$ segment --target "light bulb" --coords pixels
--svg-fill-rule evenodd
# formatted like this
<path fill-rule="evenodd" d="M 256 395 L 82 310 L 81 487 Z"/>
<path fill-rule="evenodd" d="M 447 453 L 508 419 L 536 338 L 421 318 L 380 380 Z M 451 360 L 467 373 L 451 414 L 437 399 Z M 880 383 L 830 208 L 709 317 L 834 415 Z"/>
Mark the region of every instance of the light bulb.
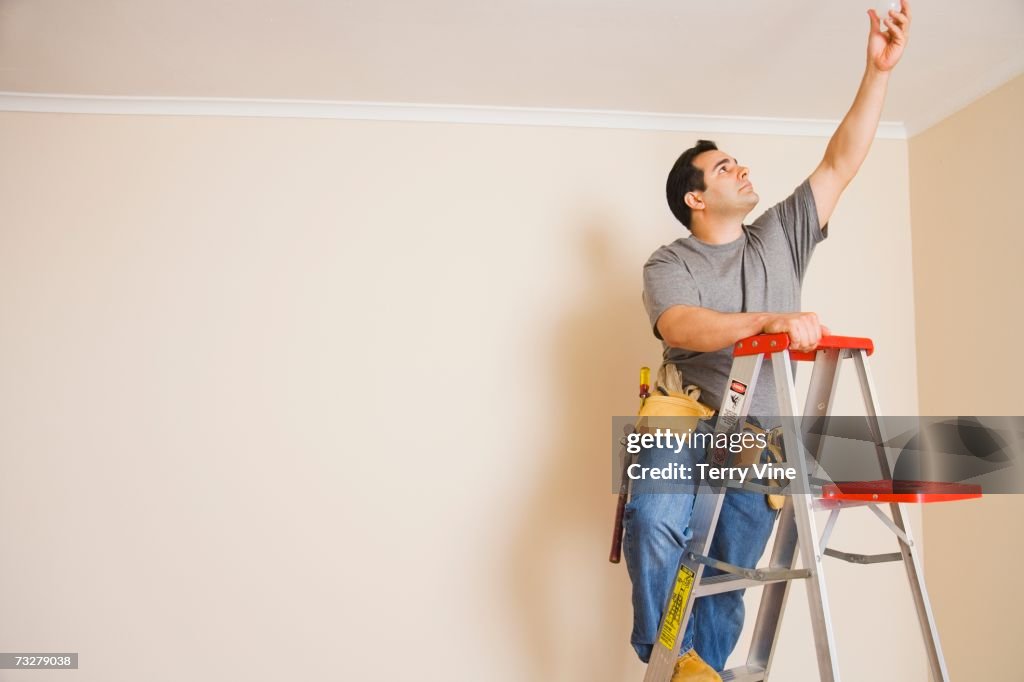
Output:
<path fill-rule="evenodd" d="M 887 31 L 888 29 L 884 22 L 889 16 L 888 12 L 891 10 L 899 12 L 901 8 L 900 2 L 889 0 L 878 0 L 875 6 L 876 12 L 879 18 L 881 31 Z"/>

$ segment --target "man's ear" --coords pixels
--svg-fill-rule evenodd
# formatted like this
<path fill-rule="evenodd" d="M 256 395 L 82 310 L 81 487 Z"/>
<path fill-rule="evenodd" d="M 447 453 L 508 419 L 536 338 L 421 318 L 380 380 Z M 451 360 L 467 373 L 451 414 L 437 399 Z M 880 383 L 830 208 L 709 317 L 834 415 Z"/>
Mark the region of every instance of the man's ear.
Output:
<path fill-rule="evenodd" d="M 687 192 L 684 196 L 684 202 L 691 210 L 696 209 L 702 209 L 704 206 L 703 200 L 692 192 Z"/>

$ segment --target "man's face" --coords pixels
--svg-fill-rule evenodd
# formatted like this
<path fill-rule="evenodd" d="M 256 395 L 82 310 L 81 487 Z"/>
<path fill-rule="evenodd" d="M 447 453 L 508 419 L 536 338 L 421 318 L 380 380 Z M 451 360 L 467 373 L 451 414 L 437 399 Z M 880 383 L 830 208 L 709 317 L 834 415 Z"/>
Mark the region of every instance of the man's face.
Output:
<path fill-rule="evenodd" d="M 694 158 L 693 165 L 703 171 L 706 190 L 692 192 L 695 196 L 703 201 L 704 208 L 708 213 L 721 216 L 738 215 L 743 218 L 755 207 L 759 199 L 749 179 L 749 169 L 738 164 L 734 158 L 719 150 L 710 150 L 700 154 Z"/>

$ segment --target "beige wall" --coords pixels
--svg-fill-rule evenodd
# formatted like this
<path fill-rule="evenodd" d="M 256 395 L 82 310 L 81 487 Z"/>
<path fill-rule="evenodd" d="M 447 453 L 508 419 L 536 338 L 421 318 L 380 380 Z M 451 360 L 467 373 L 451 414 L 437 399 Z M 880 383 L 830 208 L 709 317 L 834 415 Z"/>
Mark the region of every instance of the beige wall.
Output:
<path fill-rule="evenodd" d="M 662 199 L 664 176 L 676 155 L 699 135 L 548 128 L 294 120 L 0 114 L 0 451 L 0 538 L 7 549 L 0 567 L 0 640 L 5 650 L 74 650 L 83 656 L 79 673 L 33 674 L 32 680 L 388 679 L 611 682 L 643 675 L 627 643 L 631 622 L 625 567 L 606 563 L 613 499 L 609 491 L 608 416 L 634 410 L 636 367 L 659 358 L 640 304 L 640 267 L 652 249 L 680 235 Z M 906 142 L 880 140 L 834 216 L 832 236 L 818 251 L 805 286 L 805 308 L 819 311 L 836 332 L 875 337 L 875 374 L 888 413 L 917 410 Z M 843 669 L 851 679 L 926 679 L 911 603 L 900 568 L 828 564 Z M 796 186 L 817 163 L 826 143 L 822 138 L 717 135 L 718 143 L 750 165 L 765 208 Z M 779 678 L 795 682 L 817 679 L 803 589 L 796 588 L 777 661 Z M 892 551 L 874 518 L 853 512 L 836 527 L 836 544 L 851 551 Z M 859 412 L 847 390 L 842 411 Z"/>
<path fill-rule="evenodd" d="M 909 141 L 920 408 L 924 415 L 1023 415 L 1024 401 L 1016 387 L 1024 381 L 1024 367 L 1013 360 L 1012 351 L 1024 332 L 1017 299 L 1022 289 L 1021 270 L 1022 222 L 1019 201 L 1023 176 L 1019 162 L 1024 155 L 1024 79 L 1022 75 Z M 1024 559 L 1024 543 L 1011 528 L 1024 514 L 1024 498 L 1017 495 L 993 495 L 971 503 L 929 506 L 924 513 L 927 542 L 926 565 L 935 609 L 953 679 L 1019 680 L 1018 621 L 1024 610 L 1024 590 L 1010 582 Z"/>

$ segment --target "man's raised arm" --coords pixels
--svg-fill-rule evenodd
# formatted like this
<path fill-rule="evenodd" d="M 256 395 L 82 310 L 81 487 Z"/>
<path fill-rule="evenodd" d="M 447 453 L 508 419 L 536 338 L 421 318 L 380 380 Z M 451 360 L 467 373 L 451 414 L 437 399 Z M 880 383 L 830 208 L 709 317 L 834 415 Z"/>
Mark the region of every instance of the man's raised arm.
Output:
<path fill-rule="evenodd" d="M 909 0 L 901 0 L 900 12 L 891 11 L 884 22 L 889 31 L 880 31 L 880 20 L 874 10 L 869 10 L 870 24 L 866 69 L 853 104 L 829 142 L 823 160 L 810 177 L 810 184 L 817 208 L 820 226 L 826 225 L 843 191 L 856 174 L 867 154 L 877 129 L 886 93 L 890 71 L 894 68 L 903 54 L 911 21 Z"/>

